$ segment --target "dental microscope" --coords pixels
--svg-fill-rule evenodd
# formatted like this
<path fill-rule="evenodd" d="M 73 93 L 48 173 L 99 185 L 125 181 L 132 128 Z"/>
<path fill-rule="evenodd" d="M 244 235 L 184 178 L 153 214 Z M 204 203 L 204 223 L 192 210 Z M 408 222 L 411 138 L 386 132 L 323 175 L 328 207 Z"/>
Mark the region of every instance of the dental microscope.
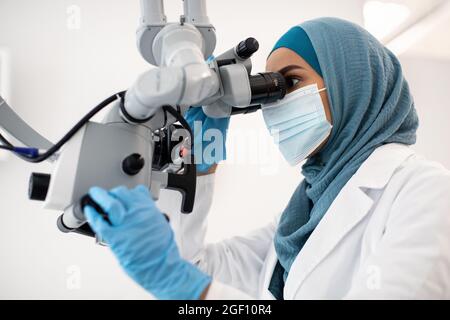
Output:
<path fill-rule="evenodd" d="M 74 126 L 61 140 L 54 144 L 38 133 L 19 117 L 1 96 L 0 99 L 0 127 L 25 146 L 15 146 L 0 134 L 0 153 L 8 150 L 24 160 L 35 163 L 49 161 L 55 165 L 52 173 L 32 173 L 29 182 L 29 199 L 43 202 L 44 208 L 62 213 L 57 220 L 57 226 L 63 232 L 71 232 L 96 237 L 84 218 L 83 208 L 87 205 L 92 205 L 107 218 L 107 216 L 87 194 L 90 187 L 99 186 L 108 189 L 119 186 L 134 187 L 141 184 L 148 186 L 154 199 L 158 199 L 161 188 L 176 190 L 182 193 L 181 213 L 189 214 L 193 210 L 196 187 L 196 168 L 193 149 L 194 140 L 191 129 L 183 117 L 190 108 L 201 108 L 208 117 L 221 118 L 258 111 L 261 105 L 283 99 L 286 94 L 286 81 L 280 73 L 261 73 L 251 76 L 252 68 L 251 56 L 259 49 L 258 43 L 253 37 L 240 42 L 237 46 L 214 58 L 213 54 L 216 46 L 216 32 L 207 14 L 206 0 L 183 0 L 184 13 L 177 22 L 167 22 L 163 0 L 141 0 L 141 18 L 137 33 L 137 46 L 141 55 L 153 68 L 142 74 L 128 90 L 113 95 L 98 105 Z M 93 116 L 106 107 L 111 108 L 101 123 L 90 121 Z"/>

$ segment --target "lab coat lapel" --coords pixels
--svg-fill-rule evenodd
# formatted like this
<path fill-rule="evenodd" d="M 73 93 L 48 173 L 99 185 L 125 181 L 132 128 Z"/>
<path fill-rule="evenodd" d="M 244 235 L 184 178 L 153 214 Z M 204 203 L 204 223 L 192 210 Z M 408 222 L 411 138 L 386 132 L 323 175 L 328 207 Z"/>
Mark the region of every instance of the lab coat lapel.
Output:
<path fill-rule="evenodd" d="M 360 168 L 358 171 L 343 188 L 330 207 L 328 211 L 312 234 L 295 260 L 290 270 L 286 283 L 284 295 L 286 299 L 294 299 L 303 282 L 318 264 L 323 261 L 344 237 L 348 233 L 370 212 L 374 202 L 363 190 L 368 189 L 377 189 L 384 188 L 392 176 L 394 172 L 401 164 L 408 157 L 414 153 L 411 149 L 403 145 L 395 144 L 390 144 L 378 148 Z"/>
<path fill-rule="evenodd" d="M 336 246 L 339 242 L 354 226 L 358 224 L 370 210 L 373 202 L 363 191 L 352 184 L 345 186 L 338 196 L 318 226 L 312 234 L 292 265 L 291 270 L 287 279 L 285 289 L 285 299 L 294 299 L 297 292 L 303 282 L 306 278 L 320 262 L 324 260 L 327 256 Z"/>

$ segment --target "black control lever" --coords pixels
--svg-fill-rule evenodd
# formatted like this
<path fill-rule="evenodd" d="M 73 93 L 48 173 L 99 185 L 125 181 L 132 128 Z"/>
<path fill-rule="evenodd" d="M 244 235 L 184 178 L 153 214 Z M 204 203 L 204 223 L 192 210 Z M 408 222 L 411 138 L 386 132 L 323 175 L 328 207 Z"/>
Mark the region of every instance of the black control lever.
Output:
<path fill-rule="evenodd" d="M 194 158 L 195 157 L 191 156 L 191 164 L 184 164 L 184 170 L 183 174 L 168 174 L 167 189 L 179 191 L 182 195 L 182 203 L 181 212 L 185 214 L 192 213 L 194 205 L 195 200 L 196 188 L 196 181 L 197 177 L 196 166 L 194 162 Z"/>
<path fill-rule="evenodd" d="M 172 106 L 163 106 L 163 110 L 171 115 L 180 122 L 183 128 L 189 131 L 191 143 L 190 144 L 190 163 L 184 163 L 183 168 L 183 174 L 178 174 L 168 173 L 167 189 L 178 190 L 182 195 L 182 203 L 181 212 L 185 214 L 192 213 L 195 200 L 197 176 L 197 171 L 193 151 L 194 153 L 194 136 L 192 130 L 187 122 L 180 113 L 178 113 Z"/>

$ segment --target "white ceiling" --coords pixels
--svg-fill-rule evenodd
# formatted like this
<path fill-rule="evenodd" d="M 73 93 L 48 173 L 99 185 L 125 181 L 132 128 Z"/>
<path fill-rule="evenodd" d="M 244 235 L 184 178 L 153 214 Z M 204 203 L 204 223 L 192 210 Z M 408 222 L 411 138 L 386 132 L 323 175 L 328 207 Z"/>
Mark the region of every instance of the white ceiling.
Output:
<path fill-rule="evenodd" d="M 412 47 L 407 53 L 416 55 L 427 56 L 434 58 L 441 59 L 450 59 L 450 19 L 437 24 L 433 30 L 427 34 L 424 38 Z"/>
<path fill-rule="evenodd" d="M 400 53 L 408 55 L 427 57 L 430 58 L 450 60 L 450 0 L 377 0 L 383 2 L 391 3 L 393 2 L 407 6 L 410 10 L 410 16 L 398 29 L 393 31 L 393 36 L 398 35 L 397 40 L 400 38 L 401 42 L 407 43 L 407 50 Z M 398 30 L 406 30 L 406 32 L 397 34 Z"/>

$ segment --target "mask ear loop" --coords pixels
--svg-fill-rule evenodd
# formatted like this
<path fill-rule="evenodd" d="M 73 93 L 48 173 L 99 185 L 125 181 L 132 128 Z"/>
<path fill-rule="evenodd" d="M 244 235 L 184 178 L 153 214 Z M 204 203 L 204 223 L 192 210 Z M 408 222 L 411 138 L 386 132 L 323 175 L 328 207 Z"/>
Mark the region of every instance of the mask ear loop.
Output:
<path fill-rule="evenodd" d="M 325 87 L 321 89 L 317 89 L 316 91 L 311 91 L 311 89 L 307 90 L 302 96 L 308 96 L 316 94 L 318 94 L 327 90 L 327 88 Z M 300 90 L 303 88 L 298 89 Z M 295 92 L 294 90 L 293 95 Z"/>

